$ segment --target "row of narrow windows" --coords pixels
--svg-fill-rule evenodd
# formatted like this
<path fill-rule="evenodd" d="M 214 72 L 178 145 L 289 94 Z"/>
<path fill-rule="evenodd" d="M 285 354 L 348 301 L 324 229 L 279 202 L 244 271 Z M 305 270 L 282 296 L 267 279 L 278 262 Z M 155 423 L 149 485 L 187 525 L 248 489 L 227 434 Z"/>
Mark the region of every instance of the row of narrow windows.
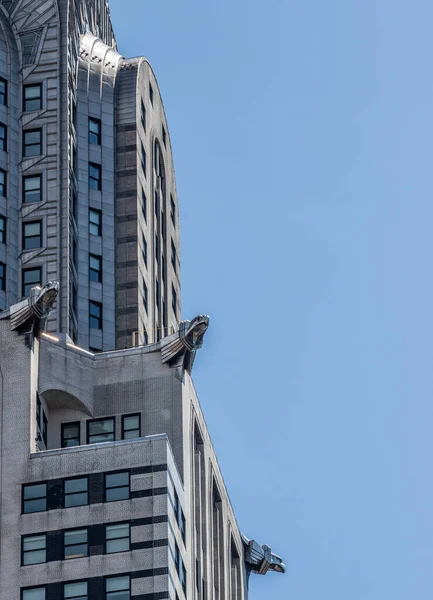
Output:
<path fill-rule="evenodd" d="M 131 596 L 131 575 L 122 575 L 105 578 L 105 589 L 103 597 L 104 600 L 130 600 Z M 79 582 L 63 583 L 63 600 L 91 600 L 89 581 L 81 581 Z M 21 596 L 22 600 L 47 600 L 47 586 L 32 587 L 34 588 L 23 589 Z"/>

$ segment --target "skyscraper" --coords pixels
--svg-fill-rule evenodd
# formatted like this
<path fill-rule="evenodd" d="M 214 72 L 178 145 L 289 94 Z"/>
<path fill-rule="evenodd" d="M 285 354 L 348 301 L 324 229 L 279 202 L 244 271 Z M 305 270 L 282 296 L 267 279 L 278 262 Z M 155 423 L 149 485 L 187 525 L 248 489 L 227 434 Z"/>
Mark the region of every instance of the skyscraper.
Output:
<path fill-rule="evenodd" d="M 0 308 L 4 309 L 26 296 L 33 285 L 50 280 L 60 281 L 59 301 L 48 323 L 48 330 L 67 333 L 82 347 L 104 350 L 157 341 L 177 328 L 180 316 L 179 225 L 176 187 L 168 126 L 157 82 L 150 65 L 145 58 L 126 59 L 118 52 L 110 19 L 108 4 L 105 0 L 15 0 L 0 3 L 1 36 L 0 84 Z"/>
<path fill-rule="evenodd" d="M 117 50 L 106 0 L 0 0 L 0 381 L 0 599 L 15 600 L 245 600 L 250 573 L 285 572 L 282 558 L 240 533 L 190 374 L 209 323 L 208 316 L 199 316 L 190 321 L 180 321 L 179 222 L 175 180 L 168 128 L 156 79 L 148 62 L 144 58 L 124 59 Z"/>

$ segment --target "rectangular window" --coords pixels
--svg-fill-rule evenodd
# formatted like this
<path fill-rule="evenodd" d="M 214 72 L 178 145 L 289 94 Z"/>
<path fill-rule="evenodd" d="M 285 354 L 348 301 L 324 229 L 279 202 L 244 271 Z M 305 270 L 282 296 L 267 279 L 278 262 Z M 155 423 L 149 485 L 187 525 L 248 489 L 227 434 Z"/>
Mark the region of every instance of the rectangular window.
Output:
<path fill-rule="evenodd" d="M 46 562 L 46 535 L 44 534 L 38 535 L 26 536 L 22 538 L 22 566 L 44 563 Z"/>
<path fill-rule="evenodd" d="M 4 216 L 0 216 L 0 243 L 6 243 L 6 219 Z"/>
<path fill-rule="evenodd" d="M 7 106 L 7 82 L 4 78 L 0 78 L 0 104 L 6 106 Z"/>
<path fill-rule="evenodd" d="M 30 292 L 32 288 L 41 284 L 41 267 L 34 268 L 24 269 L 22 273 L 22 296 L 26 297 L 30 296 Z"/>
<path fill-rule="evenodd" d="M 89 144 L 101 145 L 101 121 L 97 119 L 93 118 L 89 118 L 89 139 L 88 137 Z"/>
<path fill-rule="evenodd" d="M 62 448 L 73 447 L 80 445 L 80 422 L 76 422 L 72 423 L 63 423 L 61 427 L 61 444 Z"/>
<path fill-rule="evenodd" d="M 145 193 L 143 189 L 142 192 L 142 213 L 145 221 L 147 221 L 147 198 Z"/>
<path fill-rule="evenodd" d="M 42 246 L 42 221 L 34 221 L 34 222 L 23 223 L 23 250 L 29 250 L 43 247 Z"/>
<path fill-rule="evenodd" d="M 46 600 L 46 588 L 47 587 L 43 586 L 42 587 L 32 588 L 22 590 L 22 600 Z"/>
<path fill-rule="evenodd" d="M 130 487 L 129 472 L 125 471 L 125 472 L 111 473 L 105 474 L 105 501 L 109 502 L 129 499 L 130 495 Z"/>
<path fill-rule="evenodd" d="M 88 533 L 87 529 L 68 531 L 64 533 L 64 560 L 86 557 L 88 556 Z"/>
<path fill-rule="evenodd" d="M 166 130 L 163 124 L 162 127 L 162 140 L 165 147 L 166 145 L 166 136 L 167 138 Z"/>
<path fill-rule="evenodd" d="M 6 196 L 7 194 L 7 173 L 2 169 L 0 169 L 0 196 Z"/>
<path fill-rule="evenodd" d="M 37 427 L 40 428 L 40 423 L 42 407 L 41 406 L 41 402 L 38 392 L 36 398 L 37 399 L 36 412 L 36 417 Z"/>
<path fill-rule="evenodd" d="M 172 309 L 175 317 L 177 318 L 177 294 L 173 284 L 172 285 Z"/>
<path fill-rule="evenodd" d="M 6 151 L 7 149 L 7 126 L 2 123 L 0 123 L 0 149 Z"/>
<path fill-rule="evenodd" d="M 42 186 L 41 175 L 34 175 L 30 176 L 23 177 L 23 202 L 25 203 L 40 202 L 42 199 Z"/>
<path fill-rule="evenodd" d="M 90 254 L 89 257 L 89 277 L 90 281 L 102 282 L 102 257 Z"/>
<path fill-rule="evenodd" d="M 94 301 L 89 301 L 89 329 L 97 329 L 102 330 L 102 304 Z"/>
<path fill-rule="evenodd" d="M 94 209 L 89 209 L 89 233 L 92 235 L 101 236 L 102 232 L 102 216 L 101 211 Z"/>
<path fill-rule="evenodd" d="M 38 110 L 42 109 L 42 84 L 33 84 L 24 86 L 24 103 L 23 110 L 26 112 Z"/>
<path fill-rule="evenodd" d="M 143 345 L 147 345 L 148 343 L 148 336 L 145 326 L 143 329 Z"/>
<path fill-rule="evenodd" d="M 44 442 L 46 449 L 47 447 L 47 435 L 48 423 L 46 415 L 44 411 L 42 409 L 42 418 L 43 416 L 42 425 L 42 438 Z"/>
<path fill-rule="evenodd" d="M 129 522 L 124 524 L 108 525 L 106 527 L 106 535 L 105 550 L 107 554 L 111 553 L 124 552 L 130 550 L 130 526 Z"/>
<path fill-rule="evenodd" d="M 146 133 L 146 109 L 143 100 L 141 100 L 141 122 L 144 130 Z"/>
<path fill-rule="evenodd" d="M 122 416 L 122 439 L 132 439 L 140 437 L 140 414 L 136 414 L 134 415 L 126 415 Z"/>
<path fill-rule="evenodd" d="M 147 242 L 145 238 L 144 233 L 142 236 L 142 255 L 144 264 L 147 266 Z"/>
<path fill-rule="evenodd" d="M 173 240 L 171 240 L 171 262 L 173 266 L 175 273 L 176 271 L 177 255 L 176 248 L 174 244 Z"/>
<path fill-rule="evenodd" d="M 23 131 L 23 155 L 25 158 L 30 157 L 37 156 L 42 154 L 42 129 L 34 129 L 34 130 Z"/>
<path fill-rule="evenodd" d="M 147 314 L 148 311 L 148 291 L 146 283 L 143 280 L 143 305 Z"/>
<path fill-rule="evenodd" d="M 101 190 L 101 166 L 94 163 L 89 163 L 89 189 Z"/>
<path fill-rule="evenodd" d="M 152 105 L 153 107 L 153 103 L 154 95 L 153 88 L 150 82 L 149 85 L 149 97 Z"/>
<path fill-rule="evenodd" d="M 47 510 L 47 483 L 42 483 L 40 484 L 31 484 L 23 486 L 23 513 L 28 513 L 41 512 Z"/>
<path fill-rule="evenodd" d="M 172 195 L 170 195 L 170 215 L 173 225 L 174 227 L 175 225 L 175 204 Z"/>
<path fill-rule="evenodd" d="M 105 600 L 130 600 L 130 576 L 110 577 L 105 580 L 106 585 L 105 594 Z"/>
<path fill-rule="evenodd" d="M 70 507 L 83 506 L 88 504 L 88 477 L 80 477 L 82 478 L 67 479 L 64 483 L 64 507 L 66 508 Z"/>
<path fill-rule="evenodd" d="M 0 289 L 1 291 L 5 291 L 6 289 L 6 266 L 4 263 L 0 262 Z"/>
<path fill-rule="evenodd" d="M 115 418 L 109 418 L 107 419 L 100 419 L 91 421 L 87 421 L 88 431 L 87 429 L 88 435 L 87 442 L 88 444 L 99 443 L 107 442 L 115 440 Z"/>
<path fill-rule="evenodd" d="M 86 580 L 81 582 L 67 583 L 64 584 L 63 595 L 63 600 L 88 600 L 88 585 Z M 119 597 L 117 600 L 121 600 Z"/>
<path fill-rule="evenodd" d="M 141 144 L 141 163 L 144 176 L 145 178 L 146 176 L 146 153 L 143 144 Z"/>

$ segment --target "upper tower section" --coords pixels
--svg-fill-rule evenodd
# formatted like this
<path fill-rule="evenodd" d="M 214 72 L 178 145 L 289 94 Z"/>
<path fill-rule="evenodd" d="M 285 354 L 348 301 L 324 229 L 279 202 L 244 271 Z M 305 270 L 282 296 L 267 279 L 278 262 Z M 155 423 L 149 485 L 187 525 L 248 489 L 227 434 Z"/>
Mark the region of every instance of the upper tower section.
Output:
<path fill-rule="evenodd" d="M 59 296 L 48 324 L 48 330 L 66 333 L 81 346 L 96 351 L 154 342 L 176 329 L 180 321 L 179 222 L 174 170 L 167 124 L 157 82 L 146 59 L 125 60 L 118 52 L 106 0 L 0 0 L 0 234 L 0 309 L 4 310 L 28 295 L 31 287 L 53 279 L 60 282 Z"/>

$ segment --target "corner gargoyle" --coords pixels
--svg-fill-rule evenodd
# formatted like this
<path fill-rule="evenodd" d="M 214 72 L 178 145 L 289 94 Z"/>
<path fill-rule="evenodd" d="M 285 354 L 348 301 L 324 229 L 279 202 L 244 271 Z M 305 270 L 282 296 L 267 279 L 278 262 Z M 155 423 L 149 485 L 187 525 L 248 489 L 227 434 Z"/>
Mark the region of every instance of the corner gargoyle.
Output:
<path fill-rule="evenodd" d="M 203 344 L 203 339 L 209 324 L 209 316 L 201 315 L 195 318 L 191 321 L 183 321 L 181 322 L 179 331 L 161 340 L 161 359 L 163 363 L 169 363 L 172 367 L 177 368 L 178 378 L 183 380 L 185 370 L 190 374 L 192 370 L 196 352 Z"/>
<path fill-rule="evenodd" d="M 28 344 L 31 345 L 33 338 L 39 334 L 45 327 L 46 320 L 50 314 L 55 300 L 58 294 L 59 286 L 59 282 L 49 282 L 42 287 L 38 286 L 33 287 L 30 292 L 30 296 L 24 300 L 12 306 L 0 316 L 1 319 L 9 318 L 11 323 L 11 329 L 18 331 L 19 334 L 28 334 Z"/>
<path fill-rule="evenodd" d="M 242 536 L 245 548 L 245 562 L 248 575 L 252 572 L 262 575 L 264 575 L 269 571 L 273 571 L 281 573 L 286 573 L 286 568 L 281 557 L 273 553 L 272 552 L 270 547 L 266 545 L 261 546 L 253 540 L 250 540 L 244 536 Z"/>

